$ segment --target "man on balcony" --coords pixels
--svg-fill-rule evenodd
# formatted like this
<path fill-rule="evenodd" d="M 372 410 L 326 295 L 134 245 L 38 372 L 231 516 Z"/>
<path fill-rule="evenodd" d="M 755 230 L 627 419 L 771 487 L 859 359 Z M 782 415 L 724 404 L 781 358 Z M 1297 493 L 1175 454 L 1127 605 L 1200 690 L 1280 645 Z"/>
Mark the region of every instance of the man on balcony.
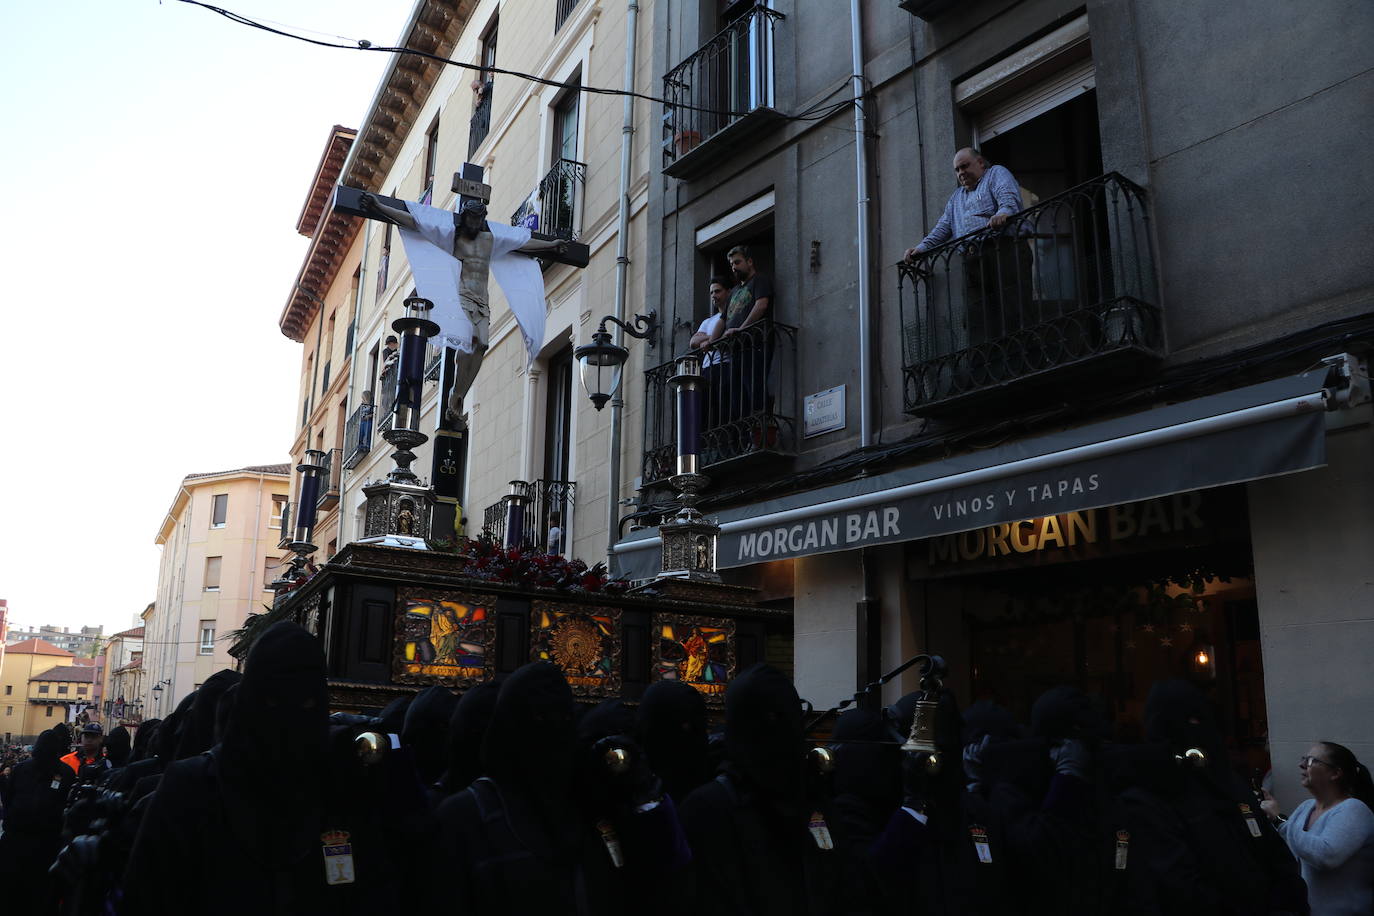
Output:
<path fill-rule="evenodd" d="M 705 408 L 704 438 L 710 442 L 713 431 L 728 413 L 724 405 L 728 389 L 722 382 L 721 374 L 718 368 L 721 360 L 720 351 L 711 346 L 720 340 L 725 328 L 726 307 L 729 300 L 729 283 L 724 277 L 711 277 L 708 288 L 710 312 L 689 341 L 689 349 L 702 354 L 702 385 Z"/>
<path fill-rule="evenodd" d="M 768 346 L 766 321 L 770 319 L 774 292 L 771 278 L 757 271 L 752 253 L 747 246 L 737 245 L 729 251 L 727 257 L 738 284 L 730 293 L 722 339 L 728 343 L 723 347 L 722 360 L 731 364 L 728 374 L 732 387 L 728 420 L 741 419 L 763 409 L 767 398 L 766 379 L 768 360 Z"/>
<path fill-rule="evenodd" d="M 963 148 L 956 153 L 953 162 L 957 185 L 936 225 L 920 243 L 904 252 L 905 261 L 913 261 L 917 255 L 953 240 L 989 229 L 959 247 L 964 263 L 968 342 L 974 344 L 1004 336 L 1022 326 L 1022 312 L 1032 295 L 1032 257 L 1028 245 L 1015 234 L 1003 234 L 1011 217 L 1023 208 L 1019 186 L 1012 173 L 1005 166 L 991 165 L 977 149 Z"/>

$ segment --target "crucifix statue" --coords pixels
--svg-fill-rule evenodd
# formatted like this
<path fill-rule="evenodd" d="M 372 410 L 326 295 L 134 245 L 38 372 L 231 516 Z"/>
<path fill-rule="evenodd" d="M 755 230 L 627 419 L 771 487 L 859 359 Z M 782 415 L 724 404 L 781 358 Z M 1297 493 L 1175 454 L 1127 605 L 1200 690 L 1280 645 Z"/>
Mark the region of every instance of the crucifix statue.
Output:
<path fill-rule="evenodd" d="M 543 343 L 545 310 L 543 278 L 535 258 L 583 268 L 590 262 L 588 246 L 486 220 L 490 189 L 483 181 L 483 168 L 467 162 L 454 177 L 452 190 L 458 194 L 457 213 L 367 192 L 344 185 L 336 187 L 334 209 L 351 215 L 383 220 L 399 227 L 418 294 L 434 303 L 430 317 L 440 325 L 440 345 L 445 349 L 439 390 L 446 393 L 446 408 L 436 422 L 433 477 L 436 502 L 433 529 L 435 536 L 445 537 L 462 531 L 461 493 L 466 452 L 463 401 L 478 372 L 489 343 L 489 280 L 492 275 L 500 283 L 523 334 L 528 360 L 532 362 Z"/>
<path fill-rule="evenodd" d="M 463 428 L 462 403 L 479 370 L 489 344 L 490 312 L 488 285 L 494 272 L 521 327 L 531 360 L 542 343 L 544 305 L 542 280 L 533 259 L 510 257 L 516 255 L 545 257 L 566 254 L 570 243 L 558 238 L 536 238 L 527 230 L 487 222 L 485 184 L 458 179 L 483 196 L 467 195 L 456 213 L 409 201 L 387 203 L 371 192 L 359 192 L 356 206 L 361 215 L 391 223 L 399 227 L 418 293 L 436 304 L 432 317 L 441 327 L 441 344 L 455 349 L 454 374 L 445 416 L 456 429 Z"/>

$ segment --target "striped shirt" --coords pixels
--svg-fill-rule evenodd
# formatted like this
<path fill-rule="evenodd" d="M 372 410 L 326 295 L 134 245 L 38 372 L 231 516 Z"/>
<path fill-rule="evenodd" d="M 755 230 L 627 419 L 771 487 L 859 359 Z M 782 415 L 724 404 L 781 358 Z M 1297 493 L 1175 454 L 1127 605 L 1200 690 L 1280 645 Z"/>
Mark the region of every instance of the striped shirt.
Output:
<path fill-rule="evenodd" d="M 1014 214 L 1022 208 L 1019 186 L 1011 172 L 1005 166 L 993 165 L 986 170 L 979 182 L 972 190 L 959 186 L 949 199 L 937 224 L 917 246 L 918 250 L 925 251 L 943 243 L 986 227 L 991 217 L 999 213 Z"/>

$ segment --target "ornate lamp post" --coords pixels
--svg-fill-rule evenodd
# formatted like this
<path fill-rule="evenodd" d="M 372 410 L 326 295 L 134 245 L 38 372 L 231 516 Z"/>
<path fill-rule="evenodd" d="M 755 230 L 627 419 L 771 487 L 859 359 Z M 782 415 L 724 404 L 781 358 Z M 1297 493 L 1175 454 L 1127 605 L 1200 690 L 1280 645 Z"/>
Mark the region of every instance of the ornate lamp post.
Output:
<path fill-rule="evenodd" d="M 324 469 L 325 452 L 317 449 L 307 449 L 297 471 L 301 474 L 298 494 L 296 518 L 292 540 L 287 547 L 295 554 L 290 563 L 283 567 L 279 577 L 270 584 L 279 597 L 296 580 L 309 561 L 309 556 L 318 548 L 312 543 L 321 474 Z"/>
<path fill-rule="evenodd" d="M 620 386 L 623 368 L 628 358 L 628 350 L 613 343 L 611 334 L 607 330 L 607 322 L 613 323 L 634 338 L 646 340 L 651 348 L 654 344 L 652 336 L 657 327 L 656 312 L 651 310 L 647 315 L 636 315 L 632 326 L 613 316 L 604 316 L 592 336 L 592 343 L 576 347 L 574 357 L 580 363 L 582 384 L 597 410 L 603 409 Z"/>
<path fill-rule="evenodd" d="M 381 434 L 382 438 L 396 449 L 392 455 L 395 466 L 383 480 L 369 484 L 363 488 L 366 500 L 363 543 L 375 543 L 425 549 L 434 502 L 433 488 L 422 483 L 410 467 L 416 457 L 413 450 L 430 438 L 418 429 L 423 388 L 427 340 L 440 332 L 440 327 L 426 316 L 433 307 L 432 301 L 416 296 L 405 299 L 406 314 L 391 324 L 400 337 L 400 355 L 396 375 L 397 393 L 392 427 Z"/>
<path fill-rule="evenodd" d="M 710 480 L 699 472 L 701 415 L 701 365 L 698 355 L 685 355 L 677 360 L 674 376 L 668 381 L 676 390 L 677 408 L 677 441 L 676 472 L 668 481 L 678 491 L 678 501 L 681 507 L 675 516 L 660 527 L 662 546 L 662 576 L 680 578 L 701 582 L 720 582 L 716 568 L 716 546 L 720 529 L 705 518 L 695 507 Z"/>
<path fill-rule="evenodd" d="M 506 509 L 506 520 L 504 546 L 508 548 L 519 548 L 525 540 L 528 509 L 530 498 L 531 483 L 514 479 L 510 484 L 510 493 L 505 497 Z"/>

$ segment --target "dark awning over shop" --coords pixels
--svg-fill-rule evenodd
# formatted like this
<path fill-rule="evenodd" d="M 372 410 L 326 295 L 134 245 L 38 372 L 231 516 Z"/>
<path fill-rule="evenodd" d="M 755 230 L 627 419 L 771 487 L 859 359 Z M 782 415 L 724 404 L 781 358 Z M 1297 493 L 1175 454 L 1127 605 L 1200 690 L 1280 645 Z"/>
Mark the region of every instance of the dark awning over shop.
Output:
<path fill-rule="evenodd" d="M 866 478 L 722 511 L 717 518 L 722 529 L 716 559 L 722 568 L 950 534 L 1000 523 L 1123 503 L 1305 470 L 1325 464 L 1326 367 L 1307 373 Z M 661 543 L 654 528 L 636 532 L 615 546 L 622 574 L 632 579 L 649 579 L 659 572 Z"/>

